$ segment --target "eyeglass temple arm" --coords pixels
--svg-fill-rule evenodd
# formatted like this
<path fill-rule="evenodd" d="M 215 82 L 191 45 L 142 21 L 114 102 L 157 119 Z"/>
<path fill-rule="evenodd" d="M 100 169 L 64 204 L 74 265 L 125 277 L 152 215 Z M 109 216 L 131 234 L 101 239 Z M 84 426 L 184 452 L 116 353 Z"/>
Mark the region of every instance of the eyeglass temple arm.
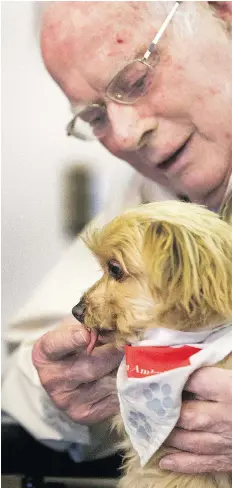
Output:
<path fill-rule="evenodd" d="M 143 59 L 147 60 L 153 51 L 154 49 L 154 47 L 160 39 L 164 32 L 167 26 L 171 20 L 174 14 L 179 6 L 181 2 L 182 1 L 177 1 L 174 5 L 172 9 L 166 18 L 161 26 L 161 27 L 156 35 L 152 41 L 149 47 L 143 57 Z"/>
<path fill-rule="evenodd" d="M 66 132 L 67 136 L 71 136 L 73 135 L 72 133 L 74 128 L 76 117 L 77 119 L 77 114 L 68 124 L 66 128 Z M 76 131 L 75 137 L 84 141 L 87 141 L 88 139 L 88 137 L 87 137 L 79 131 Z"/>

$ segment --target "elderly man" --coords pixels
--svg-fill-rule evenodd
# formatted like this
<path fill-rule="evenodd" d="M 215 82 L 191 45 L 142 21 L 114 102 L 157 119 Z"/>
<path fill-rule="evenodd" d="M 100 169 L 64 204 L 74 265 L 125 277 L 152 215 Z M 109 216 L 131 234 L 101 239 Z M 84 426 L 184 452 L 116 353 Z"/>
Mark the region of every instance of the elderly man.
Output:
<path fill-rule="evenodd" d="M 227 2 L 98 2 L 54 2 L 49 5 L 43 17 L 41 40 L 42 55 L 47 69 L 70 101 L 75 116 L 68 126 L 69 134 L 84 139 L 95 136 L 112 153 L 126 161 L 142 175 L 133 178 L 131 184 L 143 194 L 139 201 L 180 198 L 206 205 L 229 220 L 231 216 L 232 155 L 232 4 Z M 31 405 L 38 427 L 32 427 L 32 421 L 23 419 L 18 406 L 11 406 L 5 392 L 5 409 L 26 425 L 28 429 L 43 440 L 63 442 L 76 460 L 104 456 L 114 451 L 114 440 L 109 436 L 107 419 L 119 410 L 115 386 L 115 375 L 122 355 L 109 344 L 100 345 L 89 358 L 85 353 L 88 331 L 68 317 L 58 329 L 50 331 L 39 339 L 33 350 L 33 361 L 38 373 L 33 383 L 31 378 L 35 374 L 29 356 L 32 346 L 22 344 L 21 353 L 11 365 L 7 389 L 14 389 L 17 381 L 23 381 L 24 390 L 36 392 L 36 406 Z M 230 471 L 232 464 L 232 373 L 214 368 L 204 368 L 194 374 L 186 386 L 186 390 L 193 392 L 200 401 L 184 401 L 178 424 L 166 442 L 170 446 L 177 447 L 181 451 L 161 459 L 161 468 L 184 472 Z M 48 411 L 50 407 L 51 417 L 60 411 L 59 421 L 51 426 Z M 42 411 L 43 387 L 46 391 L 46 405 L 51 404 Z M 115 191 L 121 192 L 115 180 Z M 20 360 L 22 380 L 18 371 Z"/>

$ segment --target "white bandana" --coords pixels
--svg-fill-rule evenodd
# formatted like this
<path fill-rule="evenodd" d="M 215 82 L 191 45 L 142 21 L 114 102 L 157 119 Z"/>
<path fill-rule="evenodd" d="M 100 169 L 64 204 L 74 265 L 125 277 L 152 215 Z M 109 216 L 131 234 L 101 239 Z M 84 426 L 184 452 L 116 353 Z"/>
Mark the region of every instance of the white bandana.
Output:
<path fill-rule="evenodd" d="M 213 329 L 195 332 L 183 332 L 162 328 L 149 330 L 144 334 L 144 339 L 130 346 L 125 346 L 125 356 L 119 367 L 117 377 L 117 386 L 121 413 L 126 431 L 130 438 L 132 445 L 139 455 L 142 467 L 148 461 L 164 442 L 174 427 L 179 418 L 182 400 L 182 393 L 187 380 L 192 373 L 200 367 L 214 365 L 232 352 L 232 324 L 226 324 Z"/>

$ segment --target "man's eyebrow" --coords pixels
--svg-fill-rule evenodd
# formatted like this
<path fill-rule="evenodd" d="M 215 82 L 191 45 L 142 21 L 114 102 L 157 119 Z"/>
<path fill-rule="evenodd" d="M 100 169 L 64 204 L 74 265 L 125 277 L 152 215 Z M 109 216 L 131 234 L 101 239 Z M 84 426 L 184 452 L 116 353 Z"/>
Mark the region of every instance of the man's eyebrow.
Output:
<path fill-rule="evenodd" d="M 139 49 L 140 50 L 136 51 L 135 55 L 133 60 L 144 58 L 143 57 L 146 51 L 148 46 L 144 44 L 144 47 Z"/>
<path fill-rule="evenodd" d="M 141 47 L 137 50 L 135 52 L 133 56 L 129 55 L 131 56 L 125 58 L 125 64 L 118 72 L 122 71 L 127 65 L 138 59 L 142 59 L 143 58 L 146 51 L 149 45 L 144 43 L 143 47 Z"/>

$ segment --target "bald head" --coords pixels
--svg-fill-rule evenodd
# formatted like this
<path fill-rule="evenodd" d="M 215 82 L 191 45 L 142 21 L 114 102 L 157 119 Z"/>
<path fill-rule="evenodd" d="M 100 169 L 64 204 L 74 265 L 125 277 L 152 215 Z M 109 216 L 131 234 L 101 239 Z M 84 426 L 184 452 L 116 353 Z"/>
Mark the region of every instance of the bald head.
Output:
<path fill-rule="evenodd" d="M 113 56 L 119 52 L 124 50 L 126 44 L 130 43 L 133 49 L 133 39 L 143 28 L 145 22 L 151 24 L 151 15 L 148 8 L 147 2 L 77 2 L 52 2 L 44 13 L 42 21 L 41 40 L 41 46 L 43 58 L 46 65 L 50 71 L 56 70 L 56 63 L 62 63 L 63 68 L 67 68 L 73 62 L 73 58 L 90 59 L 93 52 L 98 55 L 99 60 L 107 55 Z M 109 50 L 106 41 L 110 33 L 110 38 L 114 40 L 114 47 Z"/>
<path fill-rule="evenodd" d="M 136 54 L 143 54 L 162 22 L 173 5 L 173 2 L 139 2 L 130 1 L 120 2 L 116 1 L 98 2 L 81 2 L 77 1 L 65 2 L 56 2 L 50 2 L 43 15 L 41 33 L 41 49 L 44 62 L 48 70 L 58 83 L 64 89 L 62 77 L 62 72 L 67 71 L 74 76 L 73 70 L 80 64 L 82 76 L 89 75 L 96 74 L 96 66 L 92 65 L 91 61 L 94 55 L 98 60 L 98 69 L 101 70 L 101 65 L 106 58 L 112 58 L 114 68 L 109 76 L 120 69 L 122 60 L 128 62 L 134 58 Z M 199 9 L 195 2 L 186 2 L 184 6 L 182 5 L 175 17 L 175 23 L 169 26 L 168 36 L 174 27 L 175 35 L 186 34 L 186 30 L 192 30 L 194 24 L 198 25 L 199 17 L 195 23 L 194 21 Z M 205 5 L 202 8 L 207 8 L 207 2 L 200 2 Z M 142 52 L 137 50 L 138 45 Z"/>

